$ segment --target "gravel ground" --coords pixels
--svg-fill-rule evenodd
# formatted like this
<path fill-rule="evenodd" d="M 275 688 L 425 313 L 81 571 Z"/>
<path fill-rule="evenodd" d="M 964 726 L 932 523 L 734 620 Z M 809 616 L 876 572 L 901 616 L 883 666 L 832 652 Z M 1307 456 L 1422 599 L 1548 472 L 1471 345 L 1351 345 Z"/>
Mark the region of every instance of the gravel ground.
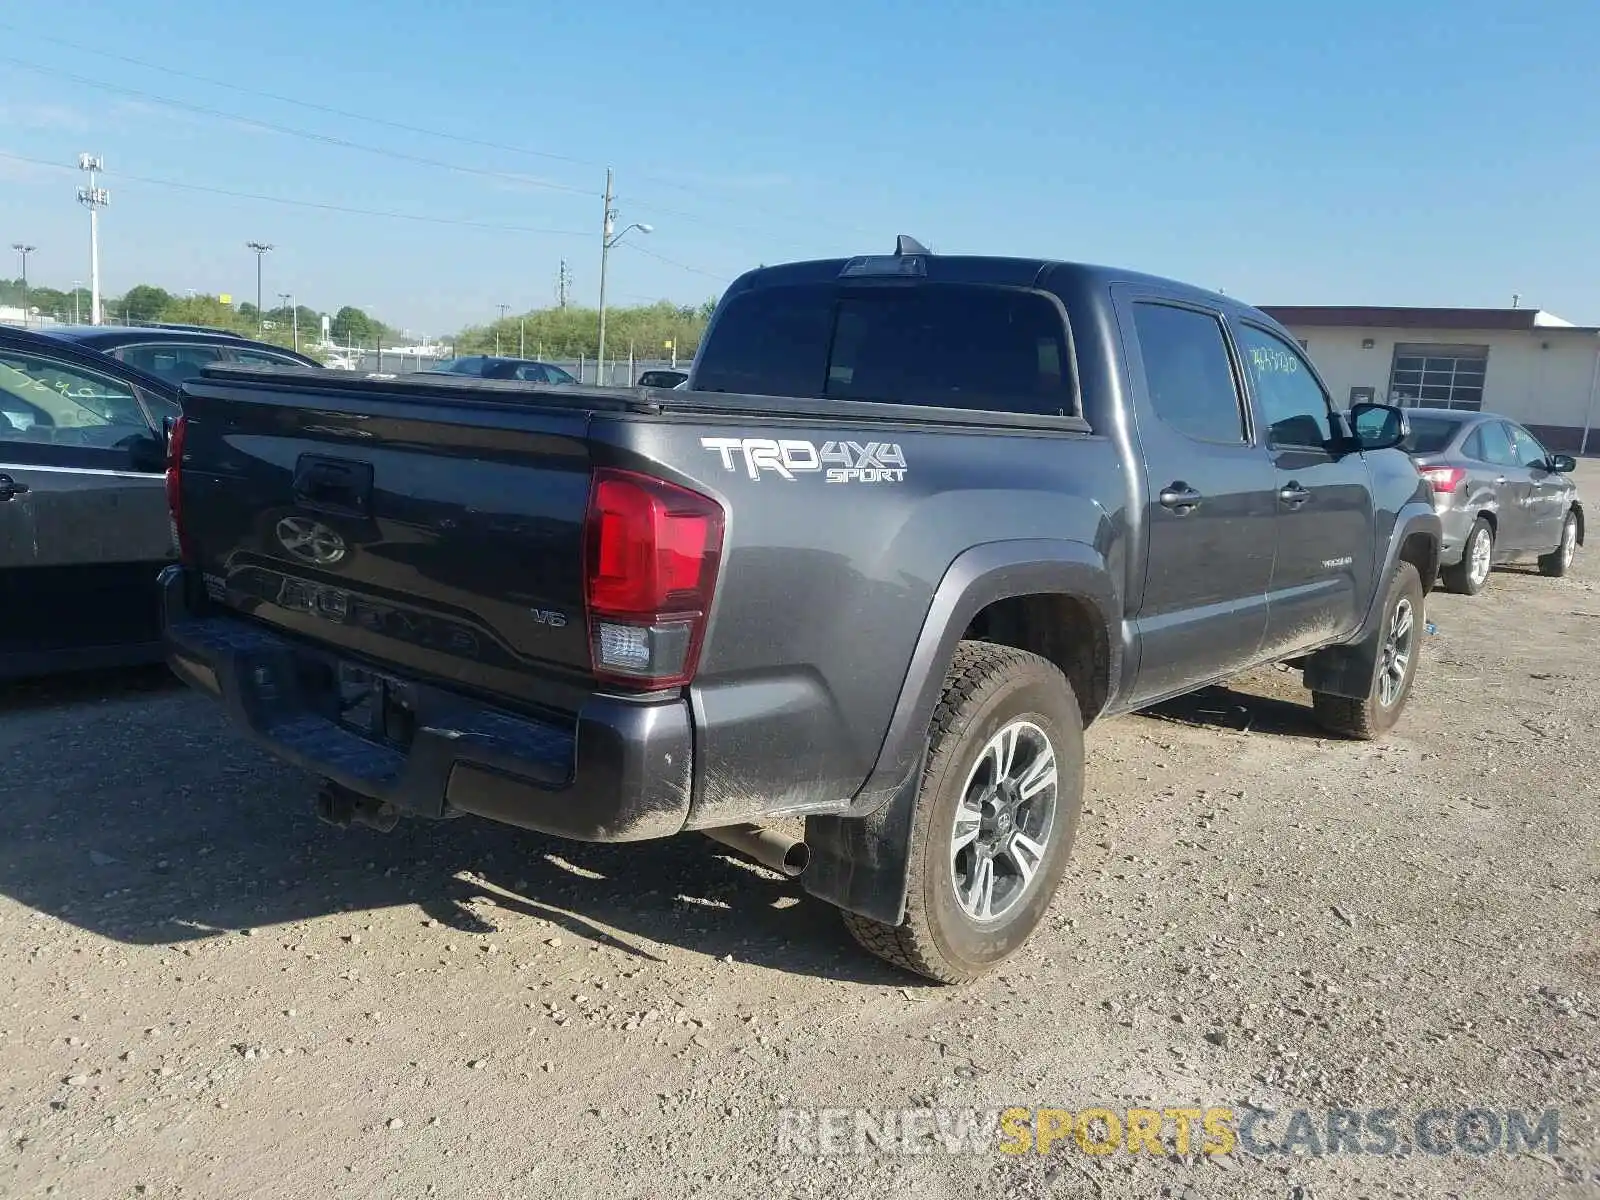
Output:
<path fill-rule="evenodd" d="M 1564 581 L 1508 569 L 1478 598 L 1436 596 L 1417 691 L 1397 734 L 1376 745 L 1323 740 L 1309 721 L 1297 675 L 1274 671 L 1090 730 L 1089 802 L 1073 866 L 1046 926 L 1006 971 L 969 988 L 926 987 L 857 952 L 831 910 L 697 837 L 620 849 L 563 843 L 467 820 L 345 834 L 312 819 L 312 783 L 241 742 L 214 707 L 155 673 L 9 688 L 0 707 L 0 1196 L 381 1197 L 778 1195 L 1183 1197 L 1600 1196 L 1600 858 L 1594 766 L 1600 752 L 1600 542 Z M 1557 1149 L 1390 1156 L 1255 1152 L 1088 1155 L 1068 1137 L 1045 1155 L 972 1152 L 808 1154 L 778 1141 L 784 1108 L 1231 1107 L 1242 1118 L 1247 1103 L 1276 1112 L 1257 1139 L 1283 1141 L 1292 1110 L 1395 1109 L 1402 1136 L 1426 1109 L 1558 1110 Z M 1600 469 L 1584 464 L 1586 491 L 1600 494 Z"/>

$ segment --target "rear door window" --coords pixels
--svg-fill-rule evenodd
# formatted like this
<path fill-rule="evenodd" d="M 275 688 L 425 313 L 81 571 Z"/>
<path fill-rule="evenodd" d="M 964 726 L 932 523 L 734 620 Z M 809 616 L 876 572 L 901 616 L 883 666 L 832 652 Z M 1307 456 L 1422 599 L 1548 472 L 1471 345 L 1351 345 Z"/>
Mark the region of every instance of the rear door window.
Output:
<path fill-rule="evenodd" d="M 1239 445 L 1247 440 L 1243 410 L 1220 319 L 1213 314 L 1169 304 L 1142 302 L 1134 304 L 1134 322 L 1151 406 L 1161 421 L 1197 441 Z"/>
<path fill-rule="evenodd" d="M 1066 329 L 1059 306 L 1039 292 L 983 285 L 930 283 L 911 286 L 841 288 L 830 285 L 779 286 L 744 293 L 728 301 L 696 367 L 700 390 L 763 395 L 784 395 L 1051 415 L 1076 413 Z"/>
<path fill-rule="evenodd" d="M 123 346 L 118 355 L 126 363 L 174 383 L 181 383 L 188 379 L 200 376 L 205 366 L 220 361 L 224 353 L 219 347 L 195 344 L 151 343 Z"/>
<path fill-rule="evenodd" d="M 1482 438 L 1483 460 L 1494 465 L 1507 466 L 1518 465 L 1507 430 L 1503 423 L 1495 421 L 1487 423 L 1480 427 Z"/>

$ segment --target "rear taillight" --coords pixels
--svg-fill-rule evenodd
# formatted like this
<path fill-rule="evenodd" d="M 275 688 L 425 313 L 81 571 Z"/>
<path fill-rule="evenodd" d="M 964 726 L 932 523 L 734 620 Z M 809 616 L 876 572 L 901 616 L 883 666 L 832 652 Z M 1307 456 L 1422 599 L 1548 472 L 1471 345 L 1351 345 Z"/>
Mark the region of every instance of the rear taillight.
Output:
<path fill-rule="evenodd" d="M 1453 493 L 1465 477 L 1466 472 L 1463 468 L 1438 466 L 1421 468 L 1420 473 L 1429 483 L 1436 494 L 1444 494 Z"/>
<path fill-rule="evenodd" d="M 696 492 L 645 475 L 613 469 L 599 469 L 595 475 L 585 521 L 586 595 L 592 663 L 598 677 L 637 686 L 669 687 L 687 684 L 694 677 L 721 556 L 725 519 L 721 504 Z"/>
<path fill-rule="evenodd" d="M 172 426 L 169 434 L 165 486 L 173 546 L 181 561 L 186 563 L 191 561 L 183 517 L 181 468 L 186 436 L 186 417 L 180 415 Z"/>

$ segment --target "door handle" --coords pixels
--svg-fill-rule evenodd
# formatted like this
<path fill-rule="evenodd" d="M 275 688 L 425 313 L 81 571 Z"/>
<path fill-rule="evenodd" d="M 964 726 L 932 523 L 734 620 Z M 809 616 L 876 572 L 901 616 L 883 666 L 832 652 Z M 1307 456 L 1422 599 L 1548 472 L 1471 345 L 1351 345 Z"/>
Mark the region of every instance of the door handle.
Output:
<path fill-rule="evenodd" d="M 1290 507 L 1298 507 L 1310 499 L 1311 493 L 1295 481 L 1291 481 L 1282 488 L 1278 494 L 1281 501 Z"/>
<path fill-rule="evenodd" d="M 1178 515 L 1185 515 L 1200 505 L 1202 498 L 1201 494 L 1182 481 L 1175 481 L 1162 491 L 1159 496 L 1160 505 L 1173 511 Z"/>
<path fill-rule="evenodd" d="M 0 501 L 9 501 L 15 497 L 29 492 L 30 488 L 28 484 L 16 482 L 9 474 L 0 474 Z"/>

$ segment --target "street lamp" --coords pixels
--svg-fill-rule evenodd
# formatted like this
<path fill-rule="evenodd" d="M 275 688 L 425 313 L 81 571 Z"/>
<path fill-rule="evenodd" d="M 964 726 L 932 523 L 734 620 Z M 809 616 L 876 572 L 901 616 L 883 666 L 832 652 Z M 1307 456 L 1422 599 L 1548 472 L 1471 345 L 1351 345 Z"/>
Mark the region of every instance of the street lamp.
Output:
<path fill-rule="evenodd" d="M 499 320 L 496 325 L 495 330 L 495 353 L 497 357 L 501 354 L 501 334 L 500 325 L 504 320 L 510 306 L 504 303 L 497 305 L 499 312 Z"/>
<path fill-rule="evenodd" d="M 292 293 L 279 293 L 280 299 L 290 308 L 293 333 L 293 348 L 298 354 L 299 350 L 298 325 L 298 312 Z"/>
<path fill-rule="evenodd" d="M 28 302 L 29 292 L 27 274 L 28 256 L 38 248 L 34 246 L 19 242 L 13 244 L 12 248 L 19 254 L 21 265 L 23 326 L 28 326 L 29 308 Z"/>
<path fill-rule="evenodd" d="M 265 254 L 273 250 L 275 246 L 265 243 L 252 241 L 247 243 L 247 247 L 255 253 L 257 258 L 257 299 L 258 333 L 263 331 L 264 320 L 262 310 L 262 265 Z"/>
<path fill-rule="evenodd" d="M 613 234 L 615 222 L 619 214 L 613 206 L 613 171 L 608 167 L 603 202 L 602 250 L 600 269 L 598 350 L 596 368 L 596 384 L 602 383 L 605 357 L 606 325 L 606 288 L 609 251 L 616 245 L 634 228 L 645 234 L 653 233 L 653 226 L 642 223 L 634 223 Z"/>

